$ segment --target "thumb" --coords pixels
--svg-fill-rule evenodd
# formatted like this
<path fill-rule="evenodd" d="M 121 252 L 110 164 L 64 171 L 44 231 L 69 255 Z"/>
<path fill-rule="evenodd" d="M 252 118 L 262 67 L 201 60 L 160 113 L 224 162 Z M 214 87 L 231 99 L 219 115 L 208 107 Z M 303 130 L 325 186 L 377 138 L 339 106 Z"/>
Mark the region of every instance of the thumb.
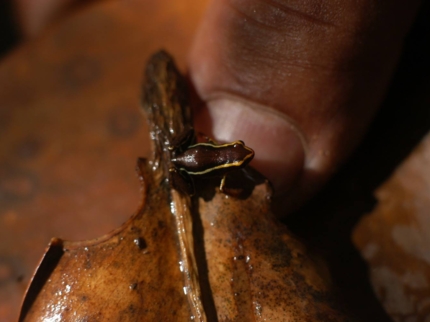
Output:
<path fill-rule="evenodd" d="M 190 76 L 198 95 L 206 104 L 196 110 L 196 129 L 212 135 L 216 140 L 229 141 L 240 139 L 255 150 L 255 159 L 251 164 L 271 180 L 277 194 L 290 205 L 300 203 L 314 193 L 330 176 L 358 143 L 374 114 L 380 104 L 401 50 L 402 42 L 412 23 L 420 2 L 416 0 L 407 2 L 370 0 L 363 1 L 349 0 L 308 1 L 278 0 L 263 1 L 253 0 L 218 0 L 212 2 L 199 30 L 190 54 L 189 65 Z"/>

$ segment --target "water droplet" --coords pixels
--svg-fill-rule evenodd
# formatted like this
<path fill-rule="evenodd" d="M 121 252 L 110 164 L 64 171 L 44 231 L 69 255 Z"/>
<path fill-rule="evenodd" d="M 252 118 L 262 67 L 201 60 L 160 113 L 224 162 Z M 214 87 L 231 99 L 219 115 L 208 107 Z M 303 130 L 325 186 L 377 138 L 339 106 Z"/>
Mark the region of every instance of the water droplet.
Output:
<path fill-rule="evenodd" d="M 147 248 L 147 244 L 144 238 L 140 237 L 136 238 L 133 241 L 138 248 L 142 250 L 142 249 L 146 249 Z"/>
<path fill-rule="evenodd" d="M 256 315 L 260 317 L 261 317 L 262 313 L 262 309 L 261 305 L 257 302 L 254 302 L 254 306 Z"/>
<path fill-rule="evenodd" d="M 176 214 L 176 208 L 174 202 L 171 202 L 170 204 L 171 212 L 172 214 Z"/>

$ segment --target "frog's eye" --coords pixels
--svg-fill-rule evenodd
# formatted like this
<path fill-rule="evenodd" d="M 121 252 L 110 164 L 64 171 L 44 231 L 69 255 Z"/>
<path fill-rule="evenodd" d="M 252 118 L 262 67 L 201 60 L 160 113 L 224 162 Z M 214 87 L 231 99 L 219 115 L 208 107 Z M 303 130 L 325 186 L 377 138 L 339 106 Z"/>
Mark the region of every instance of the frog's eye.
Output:
<path fill-rule="evenodd" d="M 237 140 L 239 141 L 235 141 L 233 145 L 234 149 L 235 148 L 239 146 L 243 146 L 245 145 L 243 141 L 241 140 Z"/>

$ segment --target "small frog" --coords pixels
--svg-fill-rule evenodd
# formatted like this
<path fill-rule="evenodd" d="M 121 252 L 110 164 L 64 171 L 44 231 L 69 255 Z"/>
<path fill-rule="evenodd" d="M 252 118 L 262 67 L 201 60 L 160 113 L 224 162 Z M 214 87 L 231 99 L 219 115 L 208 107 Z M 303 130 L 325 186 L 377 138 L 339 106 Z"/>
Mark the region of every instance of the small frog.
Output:
<path fill-rule="evenodd" d="M 168 149 L 173 152 L 171 160 L 172 164 L 169 170 L 170 181 L 175 189 L 193 196 L 195 192 L 192 176 L 202 176 L 206 177 L 213 176 L 222 176 L 220 187 L 220 191 L 225 193 L 225 184 L 226 174 L 232 171 L 245 167 L 254 157 L 254 151 L 248 147 L 240 140 L 224 144 L 218 144 L 208 138 L 206 143 L 194 143 L 194 130 L 191 128 L 177 138 Z"/>

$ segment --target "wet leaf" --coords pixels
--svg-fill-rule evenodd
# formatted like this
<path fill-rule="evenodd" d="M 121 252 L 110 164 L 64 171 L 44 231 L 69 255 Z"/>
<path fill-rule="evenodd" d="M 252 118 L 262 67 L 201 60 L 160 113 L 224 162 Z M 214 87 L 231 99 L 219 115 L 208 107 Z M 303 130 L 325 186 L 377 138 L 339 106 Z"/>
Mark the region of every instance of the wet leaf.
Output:
<path fill-rule="evenodd" d="M 236 192 L 233 197 L 219 192 L 219 179 L 196 180 L 197 195 L 192 198 L 173 189 L 167 179 L 170 165 L 170 152 L 167 148 L 174 138 L 191 125 L 190 108 L 188 104 L 186 83 L 177 70 L 168 54 L 161 51 L 151 58 L 146 70 L 146 82 L 144 87 L 143 106 L 149 121 L 153 155 L 149 161 L 139 159 L 137 168 L 142 187 L 142 204 L 134 216 L 116 231 L 95 240 L 80 242 L 71 242 L 53 239 L 30 285 L 23 304 L 20 321 L 58 320 L 71 321 L 275 321 L 342 321 L 351 320 L 343 314 L 330 283 L 330 279 L 323 264 L 309 255 L 304 245 L 297 240 L 270 213 L 271 189 L 269 183 L 250 168 L 230 176 L 226 184 Z"/>

